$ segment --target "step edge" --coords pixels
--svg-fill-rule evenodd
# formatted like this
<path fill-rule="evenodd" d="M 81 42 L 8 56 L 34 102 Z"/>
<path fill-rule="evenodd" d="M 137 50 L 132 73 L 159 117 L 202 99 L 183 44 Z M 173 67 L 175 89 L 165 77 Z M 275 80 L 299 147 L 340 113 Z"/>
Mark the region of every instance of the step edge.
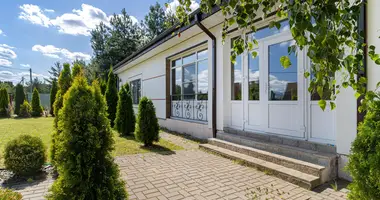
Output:
<path fill-rule="evenodd" d="M 302 152 L 306 154 L 312 154 L 318 157 L 325 159 L 334 159 L 338 156 L 336 154 L 323 152 L 314 151 L 314 150 L 305 149 L 297 147 L 293 147 L 288 145 L 271 143 L 272 142 L 266 143 L 262 142 L 264 141 L 259 141 L 253 138 L 248 137 L 244 136 L 237 135 L 229 133 L 223 132 L 222 135 L 232 136 L 233 137 L 238 137 L 241 141 L 241 139 L 246 140 L 259 144 L 264 144 L 278 147 L 295 150 Z M 218 138 L 208 138 L 211 139 L 221 139 L 217 137 Z"/>
<path fill-rule="evenodd" d="M 260 169 L 267 169 L 272 172 L 276 172 L 272 175 L 290 183 L 297 185 L 303 188 L 311 190 L 312 189 L 320 185 L 321 185 L 321 179 L 318 177 L 312 175 L 306 174 L 302 172 L 288 168 L 286 169 L 289 169 L 285 171 L 293 171 L 293 173 L 285 172 L 278 169 L 282 169 L 287 168 L 282 166 L 281 166 L 277 169 L 270 167 L 262 163 L 270 163 L 273 165 L 277 165 L 277 164 L 251 157 L 254 160 L 261 160 L 261 162 L 256 162 L 240 158 L 234 155 L 225 152 L 221 152 L 214 148 L 210 148 L 204 144 L 205 145 L 200 145 L 200 148 L 205 150 L 206 151 L 212 152 L 218 154 L 231 160 L 243 160 L 249 164 L 247 165 L 250 165 Z M 295 176 L 292 174 L 302 174 L 302 176 Z M 241 153 L 234 152 L 234 153 L 239 154 Z M 308 177 L 309 179 L 304 178 L 304 177 Z M 225 150 L 229 151 L 231 150 L 224 149 Z M 221 147 L 216 147 L 222 149 Z"/>
<path fill-rule="evenodd" d="M 227 144 L 230 145 L 236 146 L 236 147 L 244 149 L 266 155 L 271 156 L 291 162 L 295 164 L 303 165 L 308 167 L 313 168 L 320 171 L 324 170 L 326 167 L 312 163 L 301 160 L 300 160 L 282 155 L 259 149 L 252 147 L 247 146 L 240 144 L 238 144 L 231 142 L 215 138 L 214 138 L 209 139 L 209 140 Z"/>

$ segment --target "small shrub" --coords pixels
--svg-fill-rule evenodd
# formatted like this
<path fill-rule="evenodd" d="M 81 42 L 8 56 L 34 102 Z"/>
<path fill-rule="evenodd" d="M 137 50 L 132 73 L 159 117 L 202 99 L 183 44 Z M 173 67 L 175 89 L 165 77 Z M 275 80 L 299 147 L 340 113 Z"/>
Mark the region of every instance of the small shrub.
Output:
<path fill-rule="evenodd" d="M 128 83 L 127 83 L 120 89 L 119 94 L 119 98 L 117 108 L 117 112 L 115 122 L 115 128 L 120 134 L 124 136 L 134 133 L 135 129 L 135 124 L 136 120 L 135 117 L 132 103 L 132 99 L 131 97 Z"/>
<path fill-rule="evenodd" d="M 32 104 L 31 102 L 32 106 L 32 116 L 36 117 L 40 117 L 42 115 L 43 109 L 40 103 L 40 98 L 38 90 L 35 87 L 33 92 L 32 99 Z"/>
<path fill-rule="evenodd" d="M 5 188 L 0 188 L 0 200 L 20 200 L 22 199 L 22 195 L 19 193 L 9 189 Z"/>
<path fill-rule="evenodd" d="M 369 108 L 363 122 L 358 127 L 358 133 L 351 147 L 351 154 L 349 157 L 349 161 L 347 168 L 354 181 L 349 185 L 350 191 L 349 196 L 348 194 L 349 199 L 361 199 L 365 200 L 376 199 L 380 199 L 380 128 L 380 100 L 377 100 L 369 104 Z"/>
<path fill-rule="evenodd" d="M 117 78 L 113 73 L 112 67 L 111 66 L 108 76 L 107 88 L 105 94 L 105 95 L 107 103 L 107 107 L 108 117 L 111 123 L 111 127 L 115 126 L 114 125 L 114 121 L 116 117 L 116 112 L 118 100 L 117 82 Z"/>
<path fill-rule="evenodd" d="M 23 103 L 25 99 L 25 95 L 23 86 L 21 84 L 17 84 L 16 87 L 15 104 L 15 114 L 19 115 L 20 109 L 20 107 Z"/>
<path fill-rule="evenodd" d="M 35 137 L 28 135 L 22 135 L 17 138 L 7 143 L 4 154 L 4 163 L 6 168 L 19 175 L 32 175 L 36 173 L 41 170 L 42 165 L 44 164 L 46 160 L 45 151 L 45 147 L 41 139 L 37 137 Z"/>
<path fill-rule="evenodd" d="M 23 103 L 20 107 L 19 113 L 18 117 L 27 118 L 31 117 L 31 113 L 32 109 L 29 103 L 28 103 L 25 99 Z"/>
<path fill-rule="evenodd" d="M 74 79 L 73 85 L 64 96 L 64 105 L 59 113 L 59 126 L 62 131 L 57 137 L 58 140 L 56 152 L 56 166 L 59 174 L 58 178 L 54 183 L 47 198 L 56 200 L 77 199 L 114 199 L 116 200 L 127 199 L 127 193 L 125 189 L 124 181 L 121 180 L 119 171 L 111 154 L 113 149 L 114 143 L 113 136 L 107 116 L 105 99 L 101 93 L 98 83 L 94 82 L 93 86 L 88 86 L 85 78 L 80 76 Z"/>
<path fill-rule="evenodd" d="M 145 146 L 149 146 L 153 144 L 153 141 L 158 141 L 159 139 L 159 127 L 158 122 L 155 111 L 155 106 L 154 108 L 153 102 L 146 97 L 143 97 L 140 101 L 138 109 L 139 115 L 138 113 L 137 122 L 136 133 L 135 135 L 137 140 L 143 143 L 144 143 Z"/>

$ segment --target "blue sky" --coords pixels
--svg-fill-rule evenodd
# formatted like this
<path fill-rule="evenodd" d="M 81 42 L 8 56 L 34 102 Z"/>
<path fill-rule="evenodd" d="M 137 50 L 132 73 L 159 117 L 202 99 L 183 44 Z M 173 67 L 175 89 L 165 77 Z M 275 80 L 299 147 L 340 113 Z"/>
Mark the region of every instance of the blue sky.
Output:
<path fill-rule="evenodd" d="M 16 83 L 20 81 L 22 76 L 28 77 L 26 72 L 31 67 L 35 76 L 40 77 L 48 76 L 48 71 L 55 61 L 65 62 L 69 62 L 76 58 L 81 58 L 89 61 L 92 55 L 92 50 L 90 44 L 90 40 L 89 31 L 102 21 L 107 23 L 109 16 L 115 13 L 120 13 L 121 9 L 125 8 L 128 14 L 141 21 L 149 10 L 149 5 L 154 4 L 156 0 L 85 0 L 81 1 L 77 0 L 52 1 L 44 0 L 7 0 L 1 2 L 0 11 L 0 81 L 12 81 Z M 168 2 L 174 7 L 178 0 L 157 0 L 161 5 Z"/>

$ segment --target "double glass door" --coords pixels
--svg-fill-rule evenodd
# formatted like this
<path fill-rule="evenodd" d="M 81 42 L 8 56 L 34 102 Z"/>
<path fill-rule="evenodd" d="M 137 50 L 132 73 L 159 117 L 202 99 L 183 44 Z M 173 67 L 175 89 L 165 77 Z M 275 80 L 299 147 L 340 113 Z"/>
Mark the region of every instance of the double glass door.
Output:
<path fill-rule="evenodd" d="M 243 78 L 235 77 L 234 80 L 241 80 L 241 101 L 243 120 L 242 126 L 243 130 L 258 132 L 277 134 L 300 138 L 305 138 L 305 94 L 304 63 L 303 57 L 304 52 L 299 50 L 289 55 L 288 50 L 294 43 L 290 32 L 287 30 L 274 31 L 267 28 L 257 31 L 254 35 L 248 35 L 249 39 L 256 38 L 259 43 L 255 51 L 259 54 L 254 59 L 250 52 L 238 56 L 236 64 L 232 66 L 234 72 L 232 76 L 237 76 L 240 69 Z M 283 56 L 289 56 L 291 63 L 289 68 L 285 69 L 281 66 L 280 59 Z M 232 93 L 234 102 L 239 101 L 235 94 L 236 84 L 233 83 Z M 287 28 L 286 20 L 282 25 L 282 29 Z M 232 109 L 232 116 L 237 115 Z"/>

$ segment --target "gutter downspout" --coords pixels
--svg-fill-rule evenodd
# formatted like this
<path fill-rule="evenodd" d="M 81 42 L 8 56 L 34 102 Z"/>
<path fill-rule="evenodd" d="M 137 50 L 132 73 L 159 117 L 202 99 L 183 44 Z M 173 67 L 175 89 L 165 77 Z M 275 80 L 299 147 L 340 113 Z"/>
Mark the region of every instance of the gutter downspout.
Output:
<path fill-rule="evenodd" d="M 359 30 L 358 31 L 360 35 L 361 30 L 364 34 L 364 43 L 367 44 L 367 7 L 366 9 L 367 4 L 367 0 L 364 0 L 364 2 L 360 10 L 360 14 L 358 22 L 358 26 Z M 359 70 L 357 78 L 363 77 L 367 78 L 367 60 L 368 58 L 367 47 L 364 47 L 363 50 L 364 50 L 363 63 L 363 70 Z M 359 123 L 363 121 L 366 114 L 366 112 L 359 112 L 359 106 L 361 105 L 361 101 L 364 97 L 362 96 L 357 99 L 357 125 L 358 127 Z M 366 84 L 366 89 L 368 89 L 368 87 Z"/>
<path fill-rule="evenodd" d="M 195 17 L 196 18 L 195 22 L 198 27 L 212 39 L 212 130 L 213 138 L 216 138 L 216 111 L 217 113 L 216 106 L 216 61 L 216 38 L 204 25 L 200 23 L 199 17 L 198 13 Z"/>

